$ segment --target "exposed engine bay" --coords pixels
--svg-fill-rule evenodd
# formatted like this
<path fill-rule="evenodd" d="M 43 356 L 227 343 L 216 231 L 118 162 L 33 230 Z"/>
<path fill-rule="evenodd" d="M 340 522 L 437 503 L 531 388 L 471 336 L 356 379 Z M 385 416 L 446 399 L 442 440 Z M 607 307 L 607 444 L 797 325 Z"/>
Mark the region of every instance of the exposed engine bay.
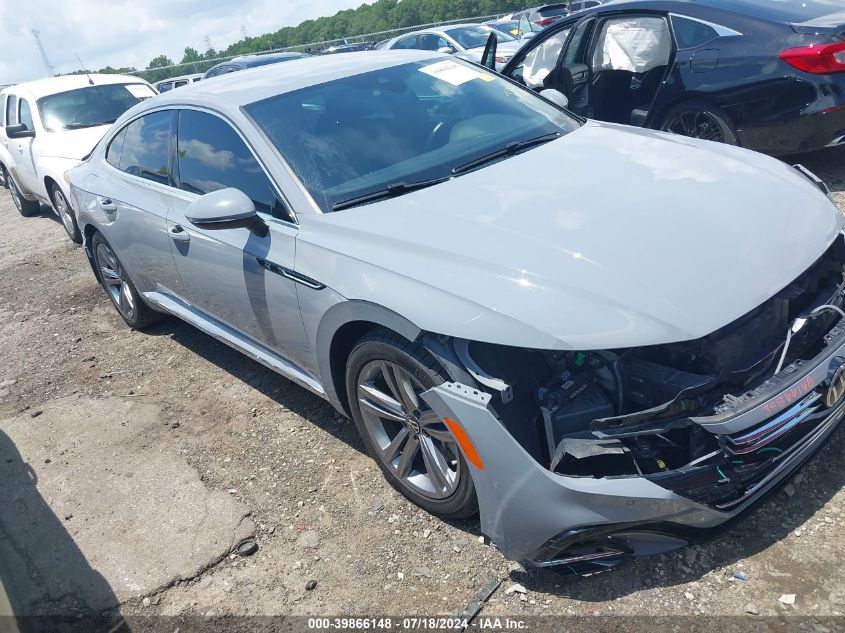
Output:
<path fill-rule="evenodd" d="M 809 430 L 817 407 L 811 393 L 797 394 L 808 401 L 773 432 L 734 436 L 712 433 L 694 420 L 730 414 L 781 377 L 787 377 L 824 350 L 831 337 L 841 335 L 845 301 L 845 244 L 841 235 L 809 270 L 755 310 L 714 333 L 698 340 L 654 346 L 616 350 L 568 352 L 535 351 L 474 342 L 455 347 L 458 356 L 476 379 L 494 396 L 490 406 L 514 438 L 543 466 L 561 475 L 581 477 L 646 477 L 691 498 L 723 508 L 738 502 L 771 465 Z"/>

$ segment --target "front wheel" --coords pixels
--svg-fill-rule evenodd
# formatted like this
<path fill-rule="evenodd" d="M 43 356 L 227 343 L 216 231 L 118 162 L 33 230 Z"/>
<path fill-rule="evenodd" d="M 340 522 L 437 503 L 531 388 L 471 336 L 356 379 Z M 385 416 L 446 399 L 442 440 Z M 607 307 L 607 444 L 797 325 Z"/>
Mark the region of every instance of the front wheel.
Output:
<path fill-rule="evenodd" d="M 664 115 L 659 126 L 660 130 L 671 132 L 684 136 L 728 144 L 735 146 L 739 145 L 738 135 L 733 125 L 724 113 L 704 102 L 696 101 L 688 101 L 674 106 Z"/>
<path fill-rule="evenodd" d="M 0 164 L 0 187 L 4 188 L 8 188 L 8 174 L 6 170 L 4 165 Z"/>
<path fill-rule="evenodd" d="M 420 397 L 422 393 L 448 379 L 429 354 L 421 347 L 385 330 L 377 330 L 360 340 L 351 353 L 347 363 L 346 386 L 353 418 L 367 448 L 392 486 L 417 505 L 435 515 L 445 518 L 465 518 L 478 512 L 474 486 L 468 467 L 453 435 L 443 421 Z"/>
<path fill-rule="evenodd" d="M 52 184 L 50 193 L 54 208 L 61 220 L 63 226 L 71 240 L 77 244 L 82 244 L 82 236 L 79 228 L 72 208 L 67 199 L 57 184 Z"/>

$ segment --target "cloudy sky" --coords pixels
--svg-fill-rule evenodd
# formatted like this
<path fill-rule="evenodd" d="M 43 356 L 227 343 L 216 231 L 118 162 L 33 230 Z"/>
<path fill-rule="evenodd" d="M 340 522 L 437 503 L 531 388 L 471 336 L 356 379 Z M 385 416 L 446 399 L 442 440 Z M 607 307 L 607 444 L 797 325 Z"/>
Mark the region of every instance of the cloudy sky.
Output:
<path fill-rule="evenodd" d="M 38 29 L 50 61 L 59 72 L 68 72 L 79 68 L 75 55 L 79 55 L 87 67 L 95 69 L 108 65 L 144 67 L 154 57 L 163 52 L 178 62 L 186 45 L 205 51 L 204 38 L 208 36 L 214 49 L 220 49 L 241 38 L 241 26 L 245 27 L 248 35 L 257 35 L 359 5 L 364 0 L 26 0 L 18 2 L 0 0 L 0 85 L 43 77 L 46 72 L 31 29 Z"/>

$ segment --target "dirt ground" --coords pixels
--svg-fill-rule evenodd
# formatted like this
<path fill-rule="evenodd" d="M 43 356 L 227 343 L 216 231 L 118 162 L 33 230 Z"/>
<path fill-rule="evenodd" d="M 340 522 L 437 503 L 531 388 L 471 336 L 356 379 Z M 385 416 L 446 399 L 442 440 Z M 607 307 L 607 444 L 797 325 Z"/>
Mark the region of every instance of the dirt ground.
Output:
<path fill-rule="evenodd" d="M 784 488 L 732 530 L 710 543 L 674 553 L 627 562 L 612 572 L 587 578 L 563 577 L 552 572 L 523 569 L 480 541 L 478 521 L 443 522 L 416 508 L 392 490 L 363 450 L 353 425 L 313 395 L 174 318 L 142 334 L 127 329 L 96 282 L 81 248 L 72 245 L 46 208 L 40 217 L 21 218 L 4 190 L 0 195 L 0 430 L 38 475 L 37 491 L 57 526 L 62 527 L 126 615 L 314 614 L 449 614 L 462 610 L 492 574 L 503 583 L 483 609 L 483 614 L 672 615 L 842 615 L 845 611 L 845 470 L 842 458 L 845 434 L 841 429 L 818 455 Z M 845 149 L 821 152 L 797 158 L 827 181 L 845 212 Z M 231 515 L 231 521 L 206 528 L 191 523 L 196 507 L 173 512 L 186 481 L 216 503 L 209 520 Z M 251 557 L 229 556 L 232 538 L 242 535 L 246 524 L 260 547 Z M 136 567 L 149 550 L 157 552 L 156 564 L 135 580 Z M 208 545 L 207 560 L 184 561 L 185 554 Z M 25 529 L 26 516 L 11 517 L 6 530 Z M 144 470 L 142 487 L 126 486 L 121 482 Z M 526 591 L 505 591 L 518 582 Z"/>

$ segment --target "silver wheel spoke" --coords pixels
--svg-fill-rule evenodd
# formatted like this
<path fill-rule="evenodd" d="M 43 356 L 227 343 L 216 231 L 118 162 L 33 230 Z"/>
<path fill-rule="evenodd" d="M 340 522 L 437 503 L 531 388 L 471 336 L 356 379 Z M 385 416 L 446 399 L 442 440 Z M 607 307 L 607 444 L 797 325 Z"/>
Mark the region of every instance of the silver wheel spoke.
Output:
<path fill-rule="evenodd" d="M 406 477 L 410 474 L 413 462 L 419 450 L 420 444 L 419 439 L 411 436 L 407 441 L 402 451 L 397 468 L 397 472 L 400 477 Z"/>
<path fill-rule="evenodd" d="M 427 473 L 437 493 L 442 493 L 450 490 L 452 484 L 448 475 L 450 470 L 447 461 L 430 437 L 420 436 L 420 448 L 426 468 Z"/>
<path fill-rule="evenodd" d="M 412 386 L 402 370 L 397 366 L 386 362 L 382 362 L 380 367 L 384 378 L 390 390 L 394 396 L 405 408 L 406 412 L 410 413 L 418 408 L 418 402 Z"/>
<path fill-rule="evenodd" d="M 389 463 L 393 461 L 399 454 L 403 446 L 407 441 L 409 437 L 409 433 L 407 429 L 403 428 L 397 433 L 397 435 L 383 451 L 385 459 Z"/>
<path fill-rule="evenodd" d="M 421 417 L 419 421 L 423 431 L 426 435 L 434 439 L 444 442 L 454 442 L 454 437 L 445 424 L 435 412 L 431 411 L 426 411 Z"/>
<path fill-rule="evenodd" d="M 360 404 L 376 416 L 394 421 L 401 422 L 404 420 L 400 403 L 369 384 L 359 385 L 358 391 Z"/>

